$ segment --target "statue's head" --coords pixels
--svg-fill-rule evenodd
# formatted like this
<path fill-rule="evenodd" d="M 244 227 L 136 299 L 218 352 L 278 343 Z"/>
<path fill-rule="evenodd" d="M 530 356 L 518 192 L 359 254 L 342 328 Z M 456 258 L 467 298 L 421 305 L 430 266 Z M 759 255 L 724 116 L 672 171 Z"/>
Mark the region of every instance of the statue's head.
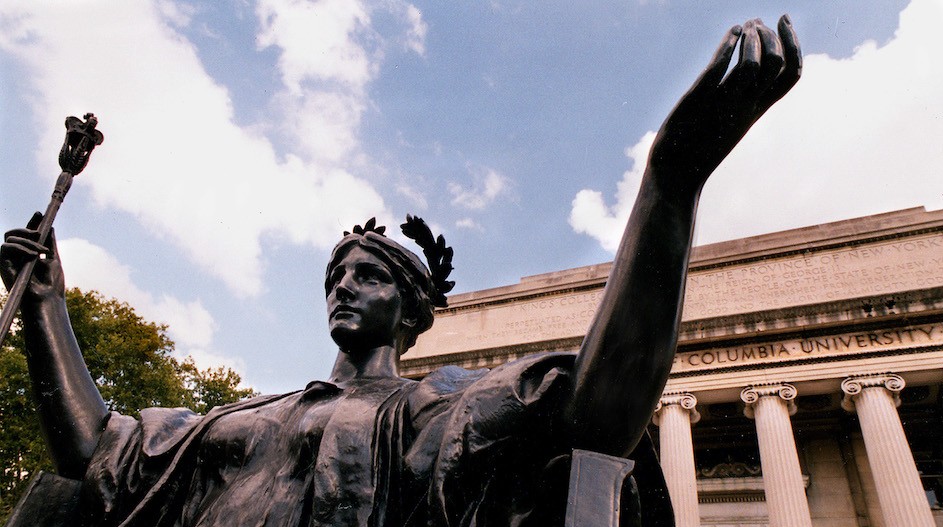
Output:
<path fill-rule="evenodd" d="M 448 306 L 445 295 L 455 284 L 445 280 L 451 270 L 452 249 L 446 246 L 441 235 L 436 240 L 422 218 L 407 216 L 407 221 L 402 225 L 403 233 L 418 243 L 429 261 L 428 268 L 418 256 L 384 234 L 386 227 L 376 226 L 373 219 L 345 234 L 344 238 L 335 246 L 327 267 L 325 283 L 332 337 L 344 349 L 344 339 L 356 338 L 358 342 L 372 343 L 371 338 L 383 338 L 382 333 L 391 327 L 395 333 L 395 345 L 401 354 L 415 343 L 418 336 L 433 326 L 434 308 Z M 335 313 L 335 310 L 357 302 L 362 304 L 353 311 L 370 309 L 381 313 Z M 362 322 L 362 326 L 344 321 L 348 316 Z M 365 298 L 355 299 L 356 294 Z M 368 320 L 359 320 L 366 317 L 373 317 Z"/>

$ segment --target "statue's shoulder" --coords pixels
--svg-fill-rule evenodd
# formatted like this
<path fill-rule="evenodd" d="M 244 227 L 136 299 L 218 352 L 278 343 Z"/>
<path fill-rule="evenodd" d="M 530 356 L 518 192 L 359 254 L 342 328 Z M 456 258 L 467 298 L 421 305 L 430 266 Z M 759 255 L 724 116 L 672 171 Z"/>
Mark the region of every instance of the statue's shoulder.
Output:
<path fill-rule="evenodd" d="M 460 399 L 464 396 L 476 398 L 487 397 L 489 393 L 496 397 L 502 394 L 518 393 L 522 388 L 527 392 L 529 387 L 538 387 L 549 381 L 555 384 L 564 383 L 572 370 L 576 353 L 554 352 L 533 354 L 514 360 L 491 369 L 486 368 L 471 370 L 452 365 L 438 368 L 417 383 L 410 397 L 414 408 L 426 407 Z"/>
<path fill-rule="evenodd" d="M 448 365 L 435 370 L 419 381 L 416 388 L 421 391 L 428 391 L 435 394 L 441 395 L 445 395 L 462 391 L 470 385 L 489 373 L 489 369 L 485 368 L 473 370 L 466 369 L 455 365 Z"/>
<path fill-rule="evenodd" d="M 542 352 L 528 355 L 518 359 L 510 361 L 493 369 L 496 373 L 503 370 L 507 370 L 515 372 L 529 370 L 535 368 L 556 368 L 571 369 L 574 365 L 577 354 L 574 352 Z"/>
<path fill-rule="evenodd" d="M 576 356 L 575 352 L 542 352 L 528 355 L 524 357 L 507 362 L 492 369 L 486 368 L 471 370 L 453 365 L 444 366 L 433 371 L 420 381 L 420 385 L 442 394 L 461 391 L 477 381 L 487 378 L 502 377 L 514 377 L 531 371 L 558 368 L 568 370 L 572 369 Z"/>

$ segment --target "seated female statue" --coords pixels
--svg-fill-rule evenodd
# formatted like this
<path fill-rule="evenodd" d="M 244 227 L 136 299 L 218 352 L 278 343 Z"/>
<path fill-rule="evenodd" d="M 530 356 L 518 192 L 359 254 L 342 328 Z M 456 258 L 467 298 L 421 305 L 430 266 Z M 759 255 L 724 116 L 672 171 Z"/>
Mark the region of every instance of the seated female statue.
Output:
<path fill-rule="evenodd" d="M 344 236 L 332 253 L 325 279 L 330 334 L 340 349 L 331 376 L 290 394 L 262 396 L 216 408 L 203 417 L 184 409 L 145 408 L 139 420 L 109 412 L 89 374 L 69 324 L 64 299 L 63 276 L 53 237 L 45 246 L 36 243 L 35 223 L 7 233 L 0 255 L 0 270 L 9 288 L 24 262 L 42 255 L 22 306 L 30 372 L 48 446 L 60 475 L 82 480 L 81 520 L 87 526 L 253 526 L 430 525 L 443 526 L 562 525 L 569 454 L 576 448 L 635 459 L 643 525 L 672 525 L 662 478 L 644 431 L 668 377 L 676 344 L 696 207 L 702 185 L 753 123 L 798 80 L 801 64 L 799 48 L 788 18 L 782 17 L 778 34 L 756 20 L 730 29 L 706 70 L 674 109 L 656 136 L 641 187 L 597 313 L 578 354 L 537 354 L 488 371 L 445 367 L 418 381 L 400 378 L 397 360 L 433 322 L 434 307 L 445 305 L 452 251 L 417 218 L 408 217 L 403 231 L 423 247 L 430 265 L 388 237 L 372 221 Z M 727 69 L 738 41 L 741 55 L 729 73 Z"/>

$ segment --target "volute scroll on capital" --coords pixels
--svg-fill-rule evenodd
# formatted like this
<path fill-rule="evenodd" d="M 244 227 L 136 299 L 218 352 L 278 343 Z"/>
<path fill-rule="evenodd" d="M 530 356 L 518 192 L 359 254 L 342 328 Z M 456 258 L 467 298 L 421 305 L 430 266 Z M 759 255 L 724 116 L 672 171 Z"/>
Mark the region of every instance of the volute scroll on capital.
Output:
<path fill-rule="evenodd" d="M 794 415 L 797 410 L 794 400 L 797 395 L 797 391 L 794 385 L 786 383 L 767 383 L 751 385 L 745 388 L 740 392 L 741 399 L 745 404 L 744 413 L 749 418 L 754 418 L 754 406 L 762 397 L 775 396 L 785 401 L 789 415 Z"/>
<path fill-rule="evenodd" d="M 896 374 L 888 373 L 881 373 L 877 374 L 873 374 L 854 376 L 849 377 L 843 380 L 840 387 L 845 395 L 841 404 L 846 411 L 853 412 L 855 409 L 854 398 L 867 388 L 884 388 L 890 393 L 894 401 L 895 406 L 900 406 L 901 402 L 899 394 L 907 384 L 902 377 Z"/>
<path fill-rule="evenodd" d="M 668 392 L 663 394 L 656 406 L 654 411 L 652 420 L 656 425 L 660 425 L 660 420 L 661 412 L 665 406 L 677 405 L 686 410 L 689 416 L 691 424 L 697 423 L 700 419 L 701 415 L 696 409 L 697 401 L 696 397 L 691 393 L 687 392 Z"/>

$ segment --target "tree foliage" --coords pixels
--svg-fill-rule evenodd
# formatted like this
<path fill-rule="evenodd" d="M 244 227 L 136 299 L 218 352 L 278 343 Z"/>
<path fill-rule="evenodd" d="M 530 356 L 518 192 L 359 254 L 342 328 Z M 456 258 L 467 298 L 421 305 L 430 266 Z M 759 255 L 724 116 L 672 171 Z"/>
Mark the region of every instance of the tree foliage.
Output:
<path fill-rule="evenodd" d="M 173 357 L 174 343 L 166 334 L 167 327 L 143 320 L 127 303 L 105 298 L 97 292 L 83 292 L 76 288 L 67 291 L 66 298 L 72 326 L 90 372 L 109 409 L 136 417 L 141 409 L 154 406 L 190 408 L 199 413 L 205 413 L 213 407 L 256 395 L 253 390 L 239 387 L 242 378 L 234 371 L 222 367 L 200 370 L 190 357 L 181 361 Z M 46 451 L 32 397 L 22 334 L 14 330 L 0 349 L 0 525 L 5 521 L 31 476 L 38 470 L 52 470 L 52 463 Z"/>
<path fill-rule="evenodd" d="M 226 404 L 257 395 L 251 388 L 238 388 L 242 378 L 231 369 L 223 367 L 210 368 L 199 370 L 192 358 L 188 357 L 179 365 L 180 375 L 184 382 L 186 402 L 183 406 L 190 408 L 199 413 L 204 414 L 214 407 Z"/>
<path fill-rule="evenodd" d="M 0 350 L 0 521 L 5 522 L 8 514 L 18 499 L 30 475 L 38 470 L 52 470 L 52 462 L 46 452 L 31 394 L 31 388 L 25 357 L 21 351 L 23 346 L 21 333 L 11 333 Z"/>

